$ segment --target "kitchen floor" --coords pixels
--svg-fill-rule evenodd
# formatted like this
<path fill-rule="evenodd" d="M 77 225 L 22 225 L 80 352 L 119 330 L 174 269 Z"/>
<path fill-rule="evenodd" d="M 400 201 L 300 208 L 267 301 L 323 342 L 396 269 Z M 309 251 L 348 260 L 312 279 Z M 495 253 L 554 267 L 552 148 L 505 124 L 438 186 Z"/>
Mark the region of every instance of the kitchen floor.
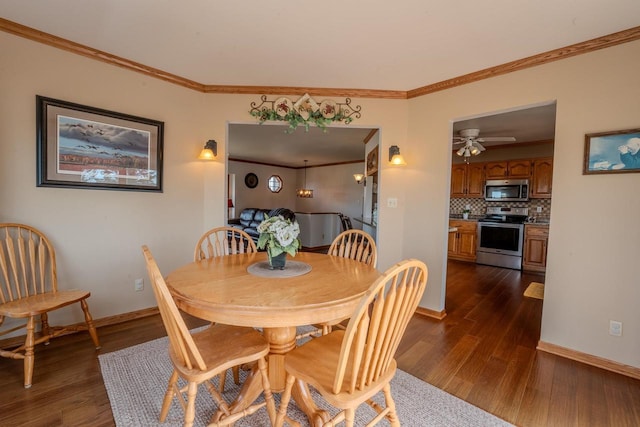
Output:
<path fill-rule="evenodd" d="M 640 426 L 640 380 L 635 379 L 544 352 L 535 349 L 539 340 L 543 300 L 522 296 L 531 281 L 544 283 L 545 275 L 458 261 L 448 261 L 446 308 L 447 316 L 441 321 L 422 316 L 414 316 L 397 353 L 398 367 L 466 401 L 518 426 Z"/>

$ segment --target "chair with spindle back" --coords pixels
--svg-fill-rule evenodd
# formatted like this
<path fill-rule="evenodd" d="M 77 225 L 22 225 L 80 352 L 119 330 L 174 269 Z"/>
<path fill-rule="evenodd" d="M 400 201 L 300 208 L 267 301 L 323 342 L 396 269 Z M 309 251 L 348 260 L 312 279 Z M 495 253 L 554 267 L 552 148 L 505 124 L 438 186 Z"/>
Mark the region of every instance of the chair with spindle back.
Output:
<path fill-rule="evenodd" d="M 194 252 L 194 261 L 199 261 L 228 255 L 257 252 L 257 247 L 250 235 L 242 230 L 233 227 L 221 226 L 209 230 L 203 234 L 197 243 Z M 240 384 L 239 375 L 239 366 L 234 366 L 232 371 L 235 384 Z M 223 372 L 220 379 L 220 390 L 224 391 L 226 376 Z"/>
<path fill-rule="evenodd" d="M 341 410 L 333 418 L 323 424 L 333 426 L 344 420 L 347 427 L 353 427 L 356 407 L 367 402 L 378 414 L 369 425 L 373 425 L 386 418 L 392 426 L 400 426 L 391 392 L 390 383 L 395 374 L 397 366 L 394 356 L 408 324 L 418 305 L 426 287 L 428 272 L 426 265 L 421 261 L 410 259 L 401 262 L 388 269 L 369 289 L 360 301 L 345 330 L 337 330 L 314 339 L 287 353 L 284 360 L 284 367 L 287 374 L 286 385 L 276 420 L 276 426 L 282 426 L 294 383 L 300 381 L 315 388 L 329 404 Z M 385 396 L 385 408 L 370 399 L 381 390 Z"/>
<path fill-rule="evenodd" d="M 328 255 L 338 256 L 351 259 L 362 262 L 375 268 L 377 264 L 377 247 L 375 241 L 372 236 L 362 230 L 354 229 L 349 229 L 339 234 L 333 241 L 328 251 Z M 344 329 L 341 323 L 347 319 L 341 319 L 332 322 L 315 325 L 316 329 L 303 333 L 297 335 L 296 339 L 300 340 L 309 336 L 314 337 L 320 334 L 327 334 L 335 327 Z"/>
<path fill-rule="evenodd" d="M 210 426 L 219 426 L 231 424 L 265 406 L 272 424 L 275 420 L 275 405 L 267 372 L 266 356 L 269 352 L 269 344 L 260 333 L 251 328 L 218 324 L 214 324 L 201 331 L 193 333 L 189 331 L 167 286 L 154 258 L 147 246 L 142 246 L 148 272 L 163 322 L 169 338 L 169 354 L 173 368 L 160 413 L 159 421 L 164 423 L 174 397 L 182 405 L 185 414 L 184 427 L 192 426 L 195 418 L 195 402 L 199 384 L 204 383 L 211 396 L 218 406 L 214 421 Z M 262 383 L 265 401 L 251 404 L 244 409 L 234 412 L 211 381 L 215 377 L 225 373 L 229 367 L 258 362 L 258 375 L 262 375 Z M 184 379 L 188 385 L 182 386 L 179 382 L 179 378 Z"/>
<path fill-rule="evenodd" d="M 86 300 L 90 297 L 90 292 L 82 290 L 58 290 L 55 250 L 44 234 L 35 228 L 27 225 L 3 222 L 0 226 L 0 325 L 4 324 L 5 318 L 26 319 L 26 323 L 0 332 L 0 336 L 26 327 L 25 343 L 15 348 L 11 347 L 0 349 L 0 356 L 13 359 L 20 359 L 24 361 L 24 388 L 31 388 L 35 361 L 34 346 L 41 343 L 48 344 L 50 339 L 71 331 L 88 330 L 96 349 L 100 348 L 98 337 Z M 75 303 L 79 303 L 84 314 L 86 325 L 60 326 L 51 326 L 48 321 L 48 313 Z M 40 321 L 41 329 L 38 337 L 35 330 L 38 316 Z"/>
<path fill-rule="evenodd" d="M 231 227 L 223 226 L 209 230 L 203 234 L 196 245 L 194 253 L 194 261 L 198 261 L 211 258 L 228 255 L 243 253 L 250 253 L 257 252 L 257 247 L 249 234 L 237 228 Z"/>
<path fill-rule="evenodd" d="M 362 262 L 375 268 L 377 265 L 377 247 L 375 241 L 372 236 L 364 231 L 355 229 L 350 229 L 343 232 L 336 237 L 328 250 L 328 254 L 353 259 Z M 343 328 L 341 322 L 332 322 L 334 323 L 322 325 L 323 334 L 330 332 L 334 326 Z"/>
<path fill-rule="evenodd" d="M 333 241 L 328 251 L 328 254 L 353 259 L 367 264 L 376 267 L 377 263 L 377 249 L 375 241 L 372 236 L 364 231 L 356 229 L 350 229 L 339 234 Z"/>

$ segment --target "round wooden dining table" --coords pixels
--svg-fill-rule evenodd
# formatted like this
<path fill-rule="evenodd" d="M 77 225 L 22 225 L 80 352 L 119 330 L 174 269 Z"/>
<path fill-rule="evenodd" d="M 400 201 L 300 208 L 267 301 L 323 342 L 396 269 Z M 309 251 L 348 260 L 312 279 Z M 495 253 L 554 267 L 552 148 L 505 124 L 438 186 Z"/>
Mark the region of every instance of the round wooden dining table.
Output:
<path fill-rule="evenodd" d="M 270 345 L 268 360 L 269 375 L 272 391 L 281 393 L 285 386 L 284 356 L 296 346 L 296 326 L 333 322 L 347 318 L 354 312 L 362 296 L 380 275 L 375 268 L 351 259 L 310 252 L 299 252 L 294 258 L 289 257 L 284 271 L 266 269 L 267 257 L 266 251 L 249 254 L 230 255 L 190 263 L 179 268 L 167 275 L 166 282 L 179 308 L 188 314 L 217 323 L 261 328 Z M 316 406 L 306 385 L 299 381 L 295 386 L 292 394 L 299 408 L 306 412 L 312 426 L 328 420 L 328 414 Z M 262 392 L 260 376 L 252 372 L 243 385 L 241 392 L 232 409 L 242 409 L 254 401 Z"/>

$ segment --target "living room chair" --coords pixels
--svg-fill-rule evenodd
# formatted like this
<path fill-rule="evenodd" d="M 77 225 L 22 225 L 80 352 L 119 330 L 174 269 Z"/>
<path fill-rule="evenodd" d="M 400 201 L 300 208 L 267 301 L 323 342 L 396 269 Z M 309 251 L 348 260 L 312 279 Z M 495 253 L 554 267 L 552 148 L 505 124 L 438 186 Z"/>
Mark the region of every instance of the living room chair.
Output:
<path fill-rule="evenodd" d="M 276 409 L 267 373 L 267 366 L 265 358 L 269 351 L 269 344 L 260 333 L 251 328 L 214 324 L 201 331 L 192 334 L 188 329 L 172 297 L 154 258 L 147 246 L 142 246 L 148 272 L 163 322 L 169 338 L 169 355 L 174 368 L 169 382 L 160 413 L 159 421 L 164 423 L 173 400 L 176 397 L 185 412 L 184 427 L 192 426 L 195 418 L 195 400 L 199 385 L 203 383 L 218 406 L 217 421 L 208 425 L 213 426 L 229 425 L 265 406 L 272 424 L 275 419 Z M 261 375 L 265 401 L 260 403 L 255 403 L 240 411 L 232 413 L 229 406 L 211 380 L 233 366 L 244 364 L 254 364 L 256 361 Z M 179 383 L 179 377 L 188 383 L 182 388 Z"/>
<path fill-rule="evenodd" d="M 35 361 L 34 346 L 41 343 L 49 344 L 51 338 L 73 331 L 88 330 L 96 349 L 100 348 L 98 337 L 86 300 L 90 297 L 90 292 L 82 290 L 58 290 L 55 250 L 45 235 L 35 228 L 27 225 L 3 222 L 0 226 L 0 326 L 8 318 L 26 319 L 26 323 L 18 326 L 10 325 L 9 329 L 0 332 L 1 336 L 26 327 L 25 343 L 15 348 L 9 347 L 0 349 L 0 356 L 13 359 L 22 359 L 24 363 L 24 388 L 31 388 Z M 79 303 L 84 314 L 86 325 L 53 326 L 48 323 L 48 313 L 75 303 Z M 36 324 L 38 316 L 41 324 L 40 334 L 36 334 Z"/>
<path fill-rule="evenodd" d="M 240 229 L 226 226 L 222 226 L 210 230 L 204 233 L 199 240 L 196 245 L 194 253 L 194 261 L 199 261 L 205 259 L 234 254 L 257 252 L 257 247 L 250 235 Z"/>
<path fill-rule="evenodd" d="M 328 403 L 341 410 L 323 426 L 333 426 L 344 420 L 347 427 L 353 427 L 356 408 L 363 403 L 369 404 L 378 414 L 369 425 L 375 425 L 385 417 L 392 426 L 400 426 L 391 392 L 390 383 L 395 374 L 397 366 L 394 356 L 409 322 L 425 290 L 428 273 L 426 265 L 421 261 L 410 259 L 394 265 L 378 278 L 365 294 L 351 318 L 346 330 L 337 330 L 312 340 L 291 351 L 285 356 L 284 367 L 287 374 L 286 385 L 276 420 L 276 426 L 283 425 L 293 385 L 298 380 L 316 389 Z M 374 402 L 371 398 L 380 391 L 384 393 L 385 407 Z"/>

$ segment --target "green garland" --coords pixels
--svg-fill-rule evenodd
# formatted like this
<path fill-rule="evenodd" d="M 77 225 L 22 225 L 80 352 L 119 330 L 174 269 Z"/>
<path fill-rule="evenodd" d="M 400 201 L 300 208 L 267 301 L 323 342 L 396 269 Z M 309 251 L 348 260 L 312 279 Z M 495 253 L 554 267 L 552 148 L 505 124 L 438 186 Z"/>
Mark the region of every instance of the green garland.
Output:
<path fill-rule="evenodd" d="M 298 112 L 293 109 L 290 111 L 283 117 L 277 114 L 275 110 L 266 107 L 259 110 L 254 110 L 250 111 L 250 114 L 258 119 L 261 124 L 268 120 L 277 121 L 285 121 L 289 123 L 288 129 L 285 131 L 288 133 L 292 133 L 301 125 L 305 127 L 305 131 L 308 131 L 310 124 L 314 124 L 325 132 L 327 131 L 327 126 L 333 122 L 343 122 L 347 125 L 353 121 L 353 117 L 347 117 L 340 109 L 333 118 L 325 118 L 319 109 L 315 112 L 311 112 L 309 118 L 305 120 Z"/>

